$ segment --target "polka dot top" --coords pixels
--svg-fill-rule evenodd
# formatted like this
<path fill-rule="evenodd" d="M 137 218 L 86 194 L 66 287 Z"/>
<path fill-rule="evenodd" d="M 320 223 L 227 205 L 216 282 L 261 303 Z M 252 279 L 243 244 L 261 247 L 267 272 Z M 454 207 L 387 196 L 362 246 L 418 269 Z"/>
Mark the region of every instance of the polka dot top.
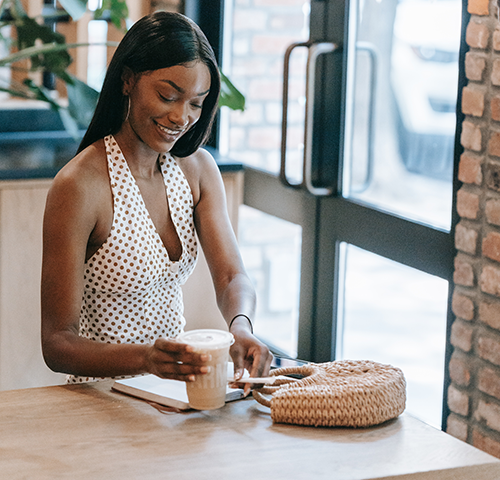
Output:
<path fill-rule="evenodd" d="M 99 342 L 112 343 L 153 343 L 159 337 L 175 337 L 182 332 L 185 324 L 181 287 L 195 268 L 197 256 L 197 246 L 193 216 L 193 198 L 188 182 L 173 157 L 168 154 L 161 154 L 160 161 L 171 217 L 182 245 L 182 254 L 179 261 L 171 261 L 167 251 L 150 217 L 136 182 L 118 145 L 111 135 L 105 138 L 108 167 L 113 197 L 114 216 L 110 234 L 106 241 L 86 263 L 84 275 L 84 293 L 80 317 L 80 336 Z M 99 379 L 69 375 L 67 383 L 79 383 Z"/>

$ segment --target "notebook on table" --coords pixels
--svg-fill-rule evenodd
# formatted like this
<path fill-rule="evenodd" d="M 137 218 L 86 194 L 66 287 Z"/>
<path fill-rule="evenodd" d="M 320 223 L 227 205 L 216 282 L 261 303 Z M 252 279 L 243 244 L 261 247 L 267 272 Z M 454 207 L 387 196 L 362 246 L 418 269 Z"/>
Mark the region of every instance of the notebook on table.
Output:
<path fill-rule="evenodd" d="M 112 384 L 112 389 L 141 399 L 153 402 L 169 407 L 173 407 L 182 410 L 186 410 L 190 409 L 185 382 L 168 379 L 163 379 L 151 374 L 130 378 L 117 380 Z M 226 394 L 226 402 L 237 400 L 244 397 L 244 393 L 242 388 L 232 388 L 228 384 Z M 228 378 L 233 377 L 233 363 L 228 363 Z"/>

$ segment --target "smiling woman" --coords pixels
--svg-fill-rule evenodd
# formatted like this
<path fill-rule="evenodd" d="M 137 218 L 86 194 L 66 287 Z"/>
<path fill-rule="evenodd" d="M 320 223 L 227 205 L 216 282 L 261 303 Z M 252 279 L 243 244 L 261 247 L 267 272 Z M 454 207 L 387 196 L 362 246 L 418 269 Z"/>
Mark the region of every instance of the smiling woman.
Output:
<path fill-rule="evenodd" d="M 182 136 L 186 132 L 199 120 L 202 113 L 203 102 L 210 91 L 210 72 L 204 63 L 196 61 L 183 65 L 179 65 L 141 74 L 135 74 L 129 69 L 125 69 L 123 90 L 128 99 L 126 118 L 122 130 L 121 137 L 129 137 L 132 132 L 156 152 L 169 151 Z"/>
<path fill-rule="evenodd" d="M 191 62 L 201 62 L 206 66 L 210 74 L 210 90 L 204 99 L 203 106 L 198 125 L 187 133 L 174 148 L 173 155 L 186 156 L 194 152 L 207 138 L 217 105 L 220 88 L 220 77 L 214 54 L 204 35 L 196 24 L 180 14 L 168 14 L 168 26 L 166 21 L 160 22 L 157 15 L 163 16 L 166 12 L 161 12 L 155 15 L 145 17 L 135 24 L 123 39 L 113 57 L 109 66 L 94 116 L 87 132 L 82 141 L 79 151 L 108 134 L 114 134 L 119 130 L 128 111 L 129 98 L 123 89 L 124 81 L 131 74 L 143 74 L 170 67 L 185 65 Z"/>
<path fill-rule="evenodd" d="M 139 20 L 123 38 L 110 64 L 95 113 L 78 153 L 57 175 L 49 192 L 45 213 L 42 278 L 42 342 L 44 358 L 51 369 L 69 374 L 70 383 L 151 373 L 164 378 L 193 381 L 195 375 L 208 373 L 208 357 L 175 340 L 185 326 L 181 288 L 196 265 L 198 238 L 202 246 L 213 280 L 219 308 L 235 340 L 231 353 L 238 379 L 247 368 L 252 376 L 265 376 L 268 372 L 272 357 L 266 346 L 253 337 L 251 319 L 254 315 L 255 293 L 243 266 L 227 212 L 221 176 L 214 159 L 200 147 L 209 135 L 220 91 L 220 78 L 212 49 L 198 26 L 181 14 L 159 12 Z"/>

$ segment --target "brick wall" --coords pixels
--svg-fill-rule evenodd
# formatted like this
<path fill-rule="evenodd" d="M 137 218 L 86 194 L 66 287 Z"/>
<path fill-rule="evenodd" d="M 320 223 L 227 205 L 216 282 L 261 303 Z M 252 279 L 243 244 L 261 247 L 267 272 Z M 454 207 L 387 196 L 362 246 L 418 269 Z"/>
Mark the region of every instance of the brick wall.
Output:
<path fill-rule="evenodd" d="M 469 48 L 465 58 L 465 74 L 468 82 L 462 91 L 462 110 L 465 116 L 462 126 L 461 143 L 465 150 L 460 159 L 458 175 L 461 185 L 457 194 L 457 211 L 460 218 L 455 231 L 455 245 L 458 251 L 455 263 L 452 309 L 455 316 L 450 339 L 454 349 L 449 365 L 451 383 L 448 389 L 448 405 L 451 412 L 447 420 L 447 432 L 500 458 L 500 29 L 496 3 L 485 0 L 468 0 L 470 20 L 466 28 L 466 42 Z"/>

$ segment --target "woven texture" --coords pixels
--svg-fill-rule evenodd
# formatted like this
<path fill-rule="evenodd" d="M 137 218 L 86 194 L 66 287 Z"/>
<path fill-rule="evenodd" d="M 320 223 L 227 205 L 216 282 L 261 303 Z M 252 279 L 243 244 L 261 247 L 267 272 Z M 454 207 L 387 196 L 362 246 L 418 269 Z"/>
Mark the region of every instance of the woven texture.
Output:
<path fill-rule="evenodd" d="M 364 427 L 376 425 L 397 417 L 404 411 L 406 400 L 406 382 L 402 372 L 399 368 L 366 360 L 359 361 L 343 360 L 318 364 L 309 364 L 299 367 L 285 367 L 271 371 L 272 376 L 298 374 L 306 376 L 300 380 L 288 379 L 278 379 L 274 385 L 254 390 L 253 395 L 258 402 L 270 408 L 273 422 L 315 426 L 325 426 Z M 270 400 L 266 395 L 272 395 Z"/>

